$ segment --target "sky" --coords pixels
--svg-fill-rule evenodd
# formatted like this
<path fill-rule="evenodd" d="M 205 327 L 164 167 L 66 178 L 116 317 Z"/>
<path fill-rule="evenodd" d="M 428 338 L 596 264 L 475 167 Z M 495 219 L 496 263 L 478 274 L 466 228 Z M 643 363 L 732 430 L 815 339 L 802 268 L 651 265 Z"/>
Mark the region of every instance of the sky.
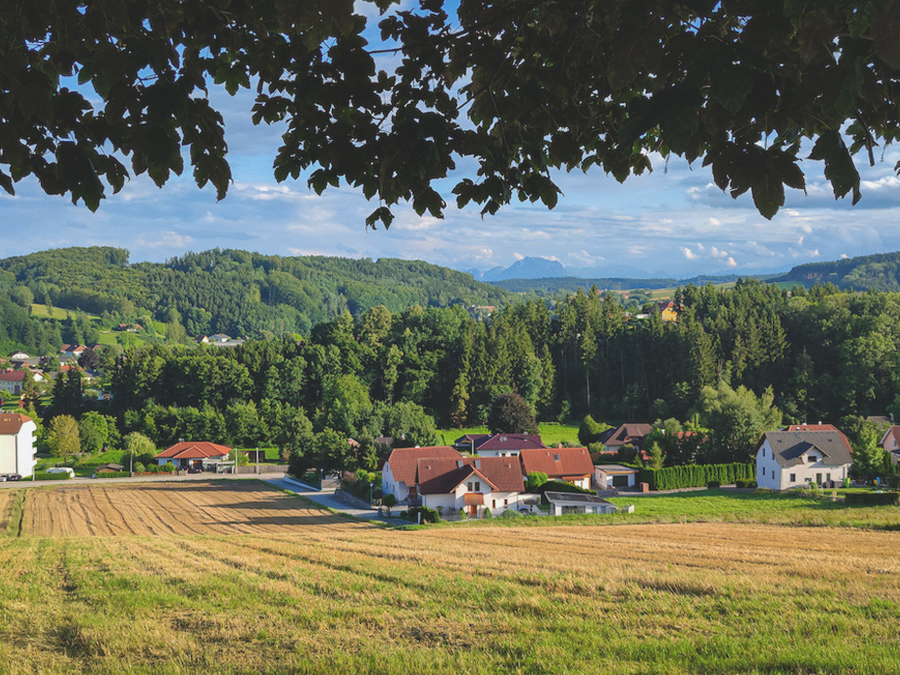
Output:
<path fill-rule="evenodd" d="M 888 148 L 872 168 L 859 156 L 863 198 L 854 208 L 847 199 L 836 201 L 822 174 L 822 163 L 806 159 L 801 165 L 807 175 L 807 193 L 789 190 L 786 205 L 771 222 L 756 213 L 749 193 L 734 200 L 712 184 L 710 170 L 675 159 L 666 164 L 660 157 L 653 158 L 654 172 L 619 183 L 598 169 L 554 176 L 564 195 L 552 211 L 539 204 L 514 203 L 483 219 L 477 206 L 456 210 L 449 179 L 441 187 L 448 206 L 443 220 L 418 216 L 407 204 L 394 207 L 395 220 L 390 229 L 365 229 L 365 217 L 378 206 L 351 188 L 330 189 L 319 197 L 301 181 L 275 182 L 271 167 L 282 133 L 278 127 L 254 126 L 250 121 L 251 94 L 246 91 L 235 97 L 211 88 L 212 104 L 224 112 L 233 182 L 226 198 L 218 203 L 212 187 L 198 189 L 188 171 L 159 190 L 147 177 L 132 178 L 118 195 L 109 195 L 95 214 L 63 197 L 46 196 L 32 178 L 17 183 L 15 198 L 0 192 L 0 258 L 58 247 L 100 245 L 128 248 L 132 261 L 162 261 L 187 252 L 229 247 L 287 256 L 316 254 L 352 257 L 417 259 L 462 270 L 506 267 L 525 256 L 553 259 L 585 276 L 686 277 L 702 274 L 759 274 L 785 270 L 802 263 L 900 250 L 900 230 L 897 226 L 900 180 L 893 170 L 900 151 Z M 460 164 L 460 173 L 473 174 L 473 165 Z"/>

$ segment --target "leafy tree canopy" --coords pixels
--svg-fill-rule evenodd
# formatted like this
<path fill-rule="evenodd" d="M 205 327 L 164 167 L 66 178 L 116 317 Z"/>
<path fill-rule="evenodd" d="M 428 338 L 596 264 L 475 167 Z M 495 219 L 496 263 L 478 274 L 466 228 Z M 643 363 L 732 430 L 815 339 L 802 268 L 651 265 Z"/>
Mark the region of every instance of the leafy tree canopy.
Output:
<path fill-rule="evenodd" d="M 674 154 L 710 167 L 716 185 L 736 196 L 750 191 L 758 211 L 771 218 L 784 202 L 784 186 L 804 190 L 806 180 L 799 165 L 802 139 L 812 140 L 810 159 L 820 160 L 837 197 L 860 198 L 860 178 L 851 157 L 862 150 L 874 162 L 874 148 L 898 137 L 895 82 L 900 63 L 900 3 L 896 0 L 772 2 L 697 0 L 568 0 L 461 0 L 454 16 L 437 0 L 420 0 L 418 8 L 387 15 L 378 25 L 389 50 L 369 44 L 361 4 L 345 0 L 106 0 L 102 2 L 32 0 L 1 16 L 0 114 L 5 125 L 0 144 L 0 185 L 11 193 L 14 182 L 33 174 L 48 194 L 67 195 L 95 210 L 108 189 L 120 190 L 129 174 L 148 174 L 159 186 L 184 169 L 186 155 L 198 185 L 212 184 L 221 199 L 231 181 L 222 117 L 207 97 L 212 82 L 232 93 L 255 86 L 254 123 L 286 122 L 287 129 L 274 162 L 275 178 L 286 181 L 310 169 L 309 184 L 318 192 L 344 181 L 383 203 L 366 221 L 391 223 L 390 205 L 409 200 L 417 212 L 440 216 L 447 205 L 434 186 L 458 164 L 479 167 L 458 179 L 453 191 L 459 207 L 473 201 L 491 214 L 514 198 L 556 205 L 559 191 L 548 173 L 550 168 L 585 169 L 595 165 L 620 180 L 650 170 L 650 153 Z M 380 69 L 382 51 L 390 52 L 391 72 Z M 374 0 L 385 11 L 394 0 Z"/>
<path fill-rule="evenodd" d="M 488 425 L 492 433 L 524 433 L 537 434 L 538 430 L 534 412 L 526 400 L 516 393 L 507 393 L 496 397 L 492 404 L 488 420 Z"/>

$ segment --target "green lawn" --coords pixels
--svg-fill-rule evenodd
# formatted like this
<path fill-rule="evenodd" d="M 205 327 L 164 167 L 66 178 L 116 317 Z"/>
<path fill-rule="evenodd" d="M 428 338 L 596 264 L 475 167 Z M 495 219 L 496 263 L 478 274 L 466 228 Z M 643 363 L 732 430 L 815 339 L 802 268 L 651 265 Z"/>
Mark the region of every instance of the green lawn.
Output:
<path fill-rule="evenodd" d="M 539 433 L 544 444 L 548 446 L 555 446 L 561 443 L 567 443 L 578 444 L 578 425 L 570 425 L 551 422 L 539 423 Z M 452 445 L 456 439 L 465 434 L 486 434 L 490 432 L 487 427 L 474 427 L 438 430 L 438 443 L 445 445 Z"/>
<path fill-rule="evenodd" d="M 68 316 L 84 315 L 89 319 L 93 321 L 99 320 L 99 316 L 78 310 L 71 310 L 53 306 L 48 310 L 47 306 L 43 304 L 31 304 L 31 315 L 38 318 L 51 318 L 59 320 L 63 320 Z"/>

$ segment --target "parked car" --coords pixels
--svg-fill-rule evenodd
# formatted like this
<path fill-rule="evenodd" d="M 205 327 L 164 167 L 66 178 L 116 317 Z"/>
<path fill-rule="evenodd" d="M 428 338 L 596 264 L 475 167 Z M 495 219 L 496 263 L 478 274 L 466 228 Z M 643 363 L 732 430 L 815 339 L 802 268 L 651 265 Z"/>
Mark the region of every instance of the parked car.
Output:
<path fill-rule="evenodd" d="M 19 481 L 23 478 L 20 474 L 14 473 L 12 474 L 7 474 L 1 477 L 0 476 L 0 480 L 11 481 Z"/>
<path fill-rule="evenodd" d="M 51 474 L 59 474 L 63 473 L 68 475 L 69 478 L 74 478 L 75 474 L 73 469 L 68 467 L 51 467 L 46 470 L 46 473 Z"/>

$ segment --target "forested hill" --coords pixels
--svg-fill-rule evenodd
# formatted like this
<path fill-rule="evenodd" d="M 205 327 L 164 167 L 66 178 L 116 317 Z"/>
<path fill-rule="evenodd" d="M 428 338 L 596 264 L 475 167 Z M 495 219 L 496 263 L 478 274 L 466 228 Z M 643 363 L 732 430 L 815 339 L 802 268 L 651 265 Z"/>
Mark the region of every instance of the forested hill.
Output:
<path fill-rule="evenodd" d="M 812 283 L 832 283 L 841 289 L 891 291 L 900 291 L 900 252 L 868 255 L 828 262 L 810 263 L 794 267 L 787 274 L 772 281 L 797 281 L 808 285 Z"/>
<path fill-rule="evenodd" d="M 383 305 L 395 313 L 411 306 L 445 306 L 456 303 L 483 305 L 503 305 L 512 295 L 508 291 L 474 280 L 471 275 L 419 261 L 269 256 L 237 250 L 217 250 L 186 254 L 165 263 L 129 263 L 128 250 L 105 247 L 56 249 L 0 260 L 0 291 L 32 294 L 35 302 L 100 314 L 107 313 L 133 320 L 145 313 L 159 321 L 181 323 L 191 336 L 220 332 L 240 337 L 266 331 L 278 334 L 289 332 L 307 333 L 312 325 L 332 319 L 348 309 L 355 317 L 374 306 Z"/>

